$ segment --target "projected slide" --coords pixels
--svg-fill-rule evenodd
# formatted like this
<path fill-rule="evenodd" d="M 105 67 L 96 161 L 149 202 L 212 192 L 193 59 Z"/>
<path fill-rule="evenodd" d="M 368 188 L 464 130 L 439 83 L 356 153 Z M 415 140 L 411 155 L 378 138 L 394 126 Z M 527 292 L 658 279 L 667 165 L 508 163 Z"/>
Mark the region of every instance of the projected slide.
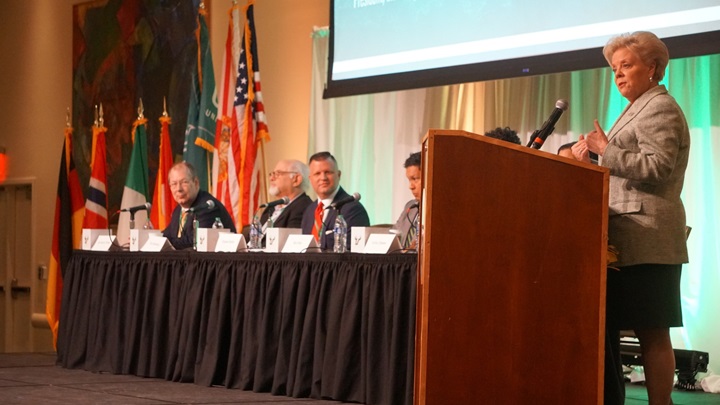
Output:
<path fill-rule="evenodd" d="M 661 37 L 668 37 L 720 30 L 720 6 L 717 0 L 612 0 L 600 2 L 582 2 L 575 0 L 544 1 L 540 0 L 334 0 L 334 57 L 331 80 L 341 80 L 435 68 L 550 54 L 575 50 L 602 47 L 610 37 L 621 33 L 642 30 L 652 31 Z"/>

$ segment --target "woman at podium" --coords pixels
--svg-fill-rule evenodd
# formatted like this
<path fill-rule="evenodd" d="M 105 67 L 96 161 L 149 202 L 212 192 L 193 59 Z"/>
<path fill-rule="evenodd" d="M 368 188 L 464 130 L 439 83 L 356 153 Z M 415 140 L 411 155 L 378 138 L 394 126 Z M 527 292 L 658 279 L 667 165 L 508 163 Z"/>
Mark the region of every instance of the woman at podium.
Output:
<path fill-rule="evenodd" d="M 598 153 L 601 165 L 610 169 L 609 221 L 608 225 L 609 241 L 619 252 L 617 265 L 618 271 L 608 270 L 608 305 L 607 322 L 614 346 L 619 349 L 619 331 L 632 329 L 640 342 L 649 404 L 670 404 L 674 380 L 675 362 L 669 328 L 682 326 L 680 295 L 680 280 L 682 264 L 688 262 L 685 211 L 680 197 L 689 156 L 690 136 L 684 113 L 662 83 L 669 57 L 667 46 L 651 32 L 635 32 L 614 37 L 604 46 L 603 53 L 613 71 L 616 87 L 630 103 L 606 134 L 595 119 L 593 130 L 579 139 L 572 149 L 577 160 L 586 160 L 589 152 Z"/>

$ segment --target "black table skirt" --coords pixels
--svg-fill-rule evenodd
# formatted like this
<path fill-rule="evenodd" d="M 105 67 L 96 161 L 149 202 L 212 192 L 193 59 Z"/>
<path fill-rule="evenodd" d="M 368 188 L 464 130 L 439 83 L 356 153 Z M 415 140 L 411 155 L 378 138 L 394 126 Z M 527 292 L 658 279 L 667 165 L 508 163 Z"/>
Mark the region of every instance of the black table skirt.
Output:
<path fill-rule="evenodd" d="M 416 255 L 405 255 L 218 253 L 175 252 L 161 253 L 107 253 L 75 251 L 65 272 L 58 343 L 58 363 L 63 367 L 151 377 L 299 397 L 323 398 L 372 404 L 412 404 L 416 279 Z"/>

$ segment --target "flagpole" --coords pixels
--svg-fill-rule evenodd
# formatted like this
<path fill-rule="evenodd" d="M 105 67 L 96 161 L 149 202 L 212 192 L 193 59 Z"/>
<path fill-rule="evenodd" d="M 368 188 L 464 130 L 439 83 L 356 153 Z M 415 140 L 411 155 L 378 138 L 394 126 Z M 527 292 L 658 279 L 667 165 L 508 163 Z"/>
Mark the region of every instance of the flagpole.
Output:
<path fill-rule="evenodd" d="M 262 177 L 263 181 L 262 181 L 264 192 L 266 202 L 270 201 L 268 190 L 267 182 L 268 178 L 267 173 L 267 163 L 265 157 L 265 148 L 264 150 L 265 142 L 265 138 L 261 136 L 260 141 L 260 146 L 262 162 Z"/>

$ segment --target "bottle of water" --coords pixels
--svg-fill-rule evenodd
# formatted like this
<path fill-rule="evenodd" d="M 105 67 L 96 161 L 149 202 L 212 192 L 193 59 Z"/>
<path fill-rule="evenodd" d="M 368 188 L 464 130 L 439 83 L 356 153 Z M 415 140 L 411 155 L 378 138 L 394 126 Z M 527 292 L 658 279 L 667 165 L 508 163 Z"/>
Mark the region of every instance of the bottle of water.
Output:
<path fill-rule="evenodd" d="M 193 250 L 197 252 L 198 238 L 198 230 L 200 226 L 199 224 L 199 220 L 195 219 L 194 219 L 192 223 L 193 225 L 193 236 L 192 234 L 193 240 Z"/>
<path fill-rule="evenodd" d="M 263 235 L 262 230 L 262 225 L 258 217 L 254 215 L 252 222 L 250 226 L 250 238 L 249 249 L 262 249 L 261 243 L 262 235 Z"/>
<path fill-rule="evenodd" d="M 334 246 L 333 251 L 336 253 L 345 253 L 347 249 L 347 224 L 342 215 L 338 214 L 335 222 L 333 231 L 334 235 Z"/>
<path fill-rule="evenodd" d="M 218 217 L 216 217 L 212 226 L 213 229 L 220 229 L 224 228 L 223 224 L 220 218 Z"/>

